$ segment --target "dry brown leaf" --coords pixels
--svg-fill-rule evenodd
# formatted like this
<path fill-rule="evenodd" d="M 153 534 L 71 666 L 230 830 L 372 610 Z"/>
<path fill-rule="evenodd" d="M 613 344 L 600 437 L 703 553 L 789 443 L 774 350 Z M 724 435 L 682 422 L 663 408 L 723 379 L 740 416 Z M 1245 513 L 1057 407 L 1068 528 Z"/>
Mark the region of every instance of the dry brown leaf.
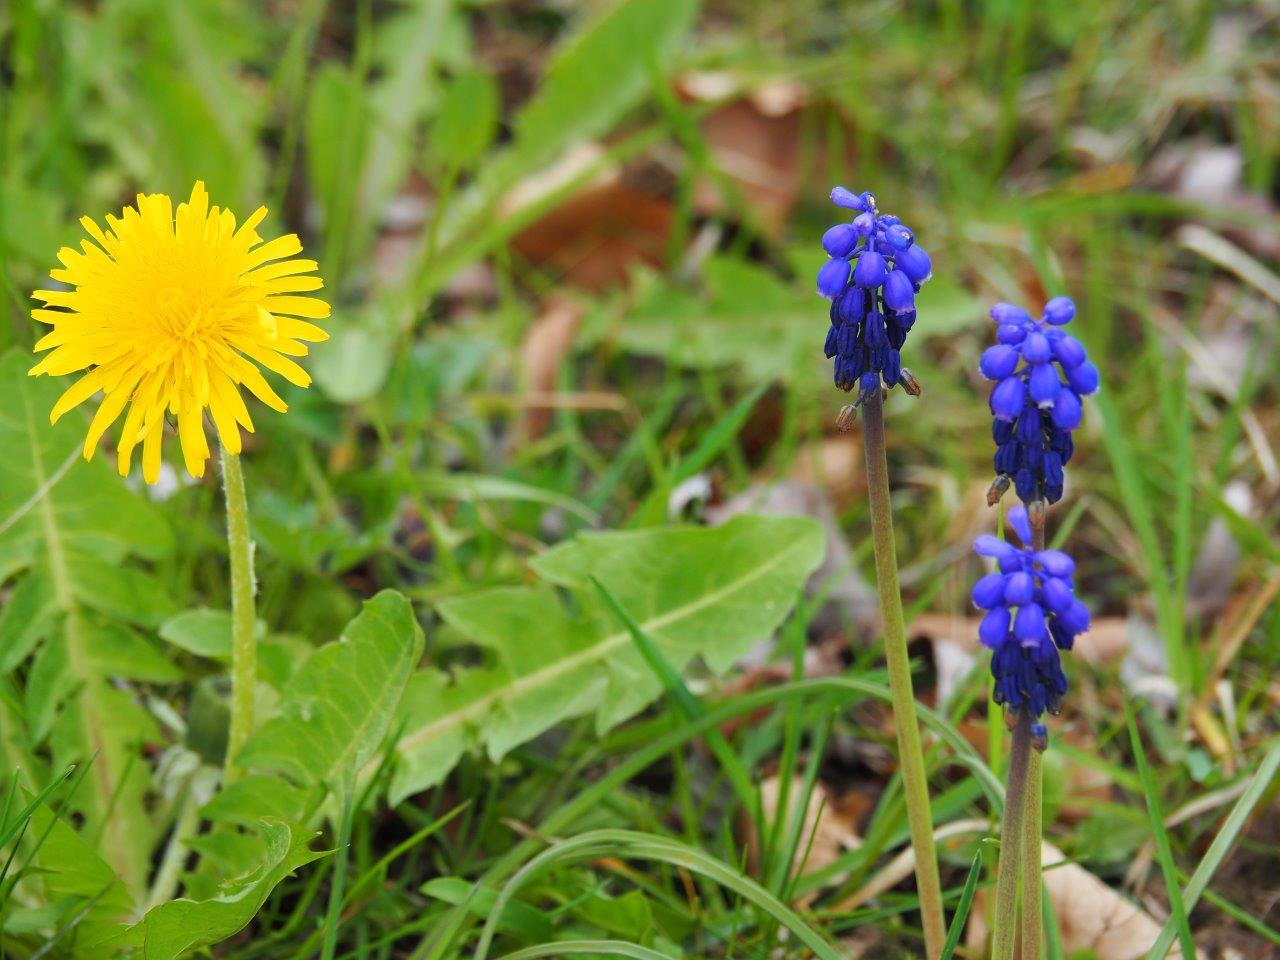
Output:
<path fill-rule="evenodd" d="M 520 358 L 525 390 L 530 393 L 548 393 L 555 387 L 560 367 L 572 347 L 582 316 L 582 309 L 578 304 L 561 300 L 550 301 L 543 312 L 528 329 L 521 347 Z M 536 439 L 545 429 L 552 412 L 548 406 L 531 406 L 526 409 L 523 422 L 524 436 L 528 439 Z"/>
<path fill-rule="evenodd" d="M 1044 884 L 1060 930 L 1065 954 L 1088 949 L 1100 960 L 1132 960 L 1145 955 L 1157 939 L 1162 926 L 1146 912 L 1078 864 L 1070 862 L 1060 850 L 1047 842 L 1042 845 L 1042 857 Z M 987 938 L 985 897 L 980 895 L 975 901 L 966 933 L 966 943 L 971 949 L 980 950 Z M 1169 957 L 1181 957 L 1176 946 Z"/>

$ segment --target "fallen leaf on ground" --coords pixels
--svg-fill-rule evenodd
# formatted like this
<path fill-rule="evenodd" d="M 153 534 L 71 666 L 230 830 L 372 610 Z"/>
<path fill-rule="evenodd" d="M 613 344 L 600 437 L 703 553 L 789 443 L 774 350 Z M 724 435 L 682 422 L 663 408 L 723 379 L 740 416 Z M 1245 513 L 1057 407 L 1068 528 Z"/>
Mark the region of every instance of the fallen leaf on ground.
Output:
<path fill-rule="evenodd" d="M 555 389 L 559 369 L 572 348 L 582 317 L 582 308 L 575 303 L 562 300 L 552 300 L 527 331 L 521 347 L 520 360 L 525 389 L 531 393 L 547 393 Z M 535 439 L 542 434 L 552 415 L 552 409 L 544 406 L 526 408 L 523 425 L 525 439 Z"/>

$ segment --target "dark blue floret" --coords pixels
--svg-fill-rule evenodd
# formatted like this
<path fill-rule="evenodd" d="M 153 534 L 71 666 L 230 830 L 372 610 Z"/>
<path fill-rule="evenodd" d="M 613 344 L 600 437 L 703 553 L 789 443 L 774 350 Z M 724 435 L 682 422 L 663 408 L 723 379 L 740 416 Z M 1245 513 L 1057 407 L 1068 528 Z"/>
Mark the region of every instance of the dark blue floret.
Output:
<path fill-rule="evenodd" d="M 900 384 L 918 393 L 914 379 L 902 366 L 901 351 L 916 320 L 915 299 L 923 282 L 929 278 L 932 264 L 927 254 L 916 245 L 914 233 L 895 216 L 879 213 L 874 195 L 835 187 L 830 195 L 834 204 L 856 213 L 849 222 L 837 224 L 823 234 L 822 244 L 829 257 L 817 275 L 818 292 L 832 300 L 831 321 L 823 352 L 834 361 L 834 383 L 843 391 L 857 390 L 861 399 L 884 385 L 891 388 Z"/>
<path fill-rule="evenodd" d="M 988 535 L 977 538 L 973 546 L 978 554 L 996 560 L 998 570 L 979 579 L 971 592 L 974 604 L 986 612 L 978 628 L 980 643 L 992 650 L 991 668 L 994 680 L 994 698 L 1013 717 L 1025 712 L 1032 718 L 1035 739 L 1042 744 L 1046 734 L 1039 718 L 1046 713 L 1058 714 L 1067 686 L 1059 651 L 1072 649 L 1076 637 L 1089 628 L 1089 611 L 1074 595 L 1074 562 L 1060 551 L 1032 551 L 1032 532 L 1025 508 L 1019 505 L 1008 511 L 1010 524 L 1024 544 L 1022 548 Z"/>
<path fill-rule="evenodd" d="M 1063 496 L 1064 469 L 1075 449 L 1070 433 L 1079 425 L 1083 412 L 1081 398 L 1098 390 L 1098 369 L 1088 361 L 1084 346 L 1062 328 L 1075 317 L 1075 304 L 1067 297 L 1056 297 L 1045 305 L 1043 317 L 1038 322 L 1023 308 L 1003 302 L 991 307 L 990 316 L 998 326 L 995 345 L 983 352 L 979 367 L 983 376 L 996 382 L 988 401 L 995 421 L 994 438 L 997 446 L 993 464 L 998 477 L 991 496 L 997 497 L 1011 481 L 1021 500 L 1055 502 Z"/>

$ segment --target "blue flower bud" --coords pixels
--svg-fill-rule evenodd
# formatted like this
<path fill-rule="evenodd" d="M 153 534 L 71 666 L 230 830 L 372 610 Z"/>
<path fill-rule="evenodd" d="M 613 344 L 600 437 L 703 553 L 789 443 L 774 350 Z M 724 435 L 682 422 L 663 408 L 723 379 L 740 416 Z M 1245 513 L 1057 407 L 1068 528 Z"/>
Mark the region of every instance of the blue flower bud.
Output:
<path fill-rule="evenodd" d="M 824 350 L 825 356 L 829 359 L 833 358 L 839 352 L 838 345 L 838 340 L 840 329 L 833 324 L 829 329 L 824 346 Z"/>
<path fill-rule="evenodd" d="M 989 312 L 991 319 L 1000 325 L 1019 325 L 1031 322 L 1032 318 L 1026 310 L 1013 304 L 1001 302 L 994 305 Z"/>
<path fill-rule="evenodd" d="M 885 383 L 891 388 L 899 383 L 901 375 L 901 357 L 898 349 L 890 348 L 887 352 L 882 370 Z"/>
<path fill-rule="evenodd" d="M 1065 296 L 1053 297 L 1044 307 L 1044 319 L 1049 323 L 1056 326 L 1061 326 L 1067 324 L 1074 318 L 1076 311 L 1074 302 Z"/>
<path fill-rule="evenodd" d="M 909 279 L 918 284 L 927 281 L 931 275 L 932 263 L 927 253 L 917 244 L 913 243 L 911 246 L 898 252 L 895 257 L 896 266 L 905 272 Z"/>
<path fill-rule="evenodd" d="M 1064 613 L 1058 615 L 1058 619 L 1065 631 L 1074 636 L 1086 632 L 1090 625 L 1090 615 L 1086 605 L 1075 599 Z"/>
<path fill-rule="evenodd" d="M 837 258 L 831 258 L 820 269 L 817 276 L 817 288 L 820 295 L 830 298 L 834 297 L 842 291 L 847 284 L 850 273 L 850 265 L 848 261 Z"/>
<path fill-rule="evenodd" d="M 1000 605 L 1004 602 L 1006 577 L 999 573 L 990 573 L 979 579 L 972 589 L 971 596 L 973 603 L 980 609 L 988 610 Z"/>
<path fill-rule="evenodd" d="M 876 197 L 869 191 L 864 191 L 859 195 L 864 205 L 863 209 L 874 212 L 877 205 Z"/>
<path fill-rule="evenodd" d="M 1032 530 L 1026 508 L 1019 504 L 1011 508 L 1007 513 L 1007 520 L 1024 545 L 1031 545 L 1033 537 Z"/>
<path fill-rule="evenodd" d="M 1060 454 L 1052 449 L 1044 452 L 1042 459 L 1043 469 L 1047 486 L 1060 489 L 1064 483 L 1064 477 L 1063 462 Z"/>
<path fill-rule="evenodd" d="M 888 346 L 888 340 L 884 317 L 880 312 L 873 310 L 868 312 L 865 318 L 863 335 L 867 345 L 873 348 L 882 348 Z"/>
<path fill-rule="evenodd" d="M 998 648 L 1005 644 L 1009 633 L 1011 616 L 1007 608 L 1000 606 L 991 610 L 985 615 L 980 623 L 978 631 L 979 638 L 982 644 L 993 649 Z"/>
<path fill-rule="evenodd" d="M 1022 343 L 1028 334 L 1026 328 L 1019 325 L 1009 324 L 1001 324 L 997 331 L 997 340 L 1000 344 L 1015 345 Z"/>
<path fill-rule="evenodd" d="M 1054 399 L 1051 416 L 1055 425 L 1065 430 L 1073 430 L 1078 427 L 1082 417 L 1082 408 L 1079 398 L 1071 388 L 1062 386 Z"/>
<path fill-rule="evenodd" d="M 824 249 L 832 258 L 847 258 L 858 242 L 859 234 L 853 225 L 841 223 L 831 227 L 824 234 L 822 238 L 822 245 Z"/>
<path fill-rule="evenodd" d="M 878 374 L 874 372 L 867 372 L 861 378 L 859 386 L 861 395 L 866 396 L 872 395 L 879 387 L 880 378 Z"/>
<path fill-rule="evenodd" d="M 837 352 L 842 355 L 853 359 L 859 348 L 858 333 L 856 324 L 847 323 L 840 326 L 837 341 Z"/>
<path fill-rule="evenodd" d="M 1053 340 L 1052 347 L 1054 356 L 1065 370 L 1076 367 L 1085 362 L 1087 358 L 1086 352 L 1082 344 L 1076 339 L 1068 335 L 1064 335 Z"/>
<path fill-rule="evenodd" d="M 975 552 L 982 556 L 998 559 L 1009 557 L 1016 559 L 1019 555 L 1019 551 L 1012 545 L 991 535 L 981 535 L 975 539 L 973 546 Z"/>
<path fill-rule="evenodd" d="M 890 246 L 899 251 L 905 250 L 914 243 L 914 234 L 910 229 L 897 222 L 885 228 L 885 237 Z"/>
<path fill-rule="evenodd" d="M 1022 356 L 1027 360 L 1029 364 L 1038 365 L 1047 363 L 1051 359 L 1052 353 L 1051 346 L 1047 338 L 1041 333 L 1037 331 L 1030 332 L 1022 345 Z"/>
<path fill-rule="evenodd" d="M 1031 603 L 1035 597 L 1035 581 L 1029 572 L 1020 571 L 1008 576 L 1005 583 L 1004 601 L 1008 606 L 1019 606 Z"/>
<path fill-rule="evenodd" d="M 889 214 L 882 214 L 877 217 L 877 223 L 880 228 L 885 229 L 895 225 L 899 225 L 901 222 L 900 218 L 895 215 Z"/>
<path fill-rule="evenodd" d="M 1056 614 L 1060 614 L 1067 610 L 1075 600 L 1073 592 L 1068 581 L 1061 578 L 1050 576 L 1043 576 L 1041 582 L 1041 594 L 1045 606 Z"/>
<path fill-rule="evenodd" d="M 886 307 L 896 313 L 904 313 L 914 309 L 915 301 L 914 289 L 910 280 L 901 270 L 892 270 L 884 280 L 883 298 Z"/>
<path fill-rule="evenodd" d="M 875 227 L 875 218 L 873 214 L 869 212 L 865 212 L 854 218 L 851 225 L 856 234 L 860 238 L 870 237 L 873 232 Z"/>
<path fill-rule="evenodd" d="M 865 296 L 863 291 L 855 287 L 847 286 L 833 301 L 832 309 L 833 323 L 836 319 L 842 324 L 856 326 L 862 319 L 865 309 Z"/>
<path fill-rule="evenodd" d="M 864 289 L 875 289 L 882 285 L 886 278 L 886 265 L 884 257 L 875 251 L 868 251 L 859 255 L 853 271 L 854 284 Z"/>
<path fill-rule="evenodd" d="M 1069 385 L 1080 395 L 1090 395 L 1098 389 L 1099 383 L 1099 373 L 1096 367 L 1090 362 L 1086 361 L 1066 372 Z"/>
<path fill-rule="evenodd" d="M 866 203 L 862 196 L 855 194 L 840 185 L 833 188 L 830 194 L 830 200 L 837 206 L 861 211 L 867 209 Z"/>
<path fill-rule="evenodd" d="M 1030 396 L 1035 404 L 1045 406 L 1054 403 L 1062 388 L 1054 367 L 1047 363 L 1031 367 L 1028 385 Z"/>
<path fill-rule="evenodd" d="M 1046 632 L 1046 622 L 1042 608 L 1038 604 L 1030 603 L 1019 607 L 1013 623 L 1013 633 L 1024 645 L 1037 644 Z"/>
<path fill-rule="evenodd" d="M 998 446 L 994 461 L 994 467 L 997 473 L 1006 475 L 1014 473 L 1018 466 L 1018 459 L 1020 448 L 1018 444 L 1010 442 Z M 999 423 L 1008 421 L 995 421 Z"/>
<path fill-rule="evenodd" d="M 1048 576 L 1063 579 L 1069 579 L 1074 572 L 1075 565 L 1071 557 L 1061 551 L 1053 550 L 1044 550 L 1035 553 L 1033 559 L 1043 570 Z"/>
<path fill-rule="evenodd" d="M 1025 388 L 1021 380 L 1016 377 L 1009 377 L 999 382 L 992 392 L 990 399 L 990 404 L 993 415 L 998 419 L 1013 420 L 1022 412 L 1025 401 Z"/>
<path fill-rule="evenodd" d="M 986 349 L 980 359 L 979 368 L 984 377 L 990 380 L 1004 380 L 1013 374 L 1019 362 L 1019 353 L 1014 347 L 1003 344 L 997 344 Z"/>

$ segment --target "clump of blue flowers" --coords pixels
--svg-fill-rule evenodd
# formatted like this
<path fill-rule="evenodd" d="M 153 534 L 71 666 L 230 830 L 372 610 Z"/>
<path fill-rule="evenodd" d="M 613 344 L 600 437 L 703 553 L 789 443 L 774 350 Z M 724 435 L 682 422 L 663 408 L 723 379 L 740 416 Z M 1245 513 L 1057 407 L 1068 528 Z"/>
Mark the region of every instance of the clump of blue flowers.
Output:
<path fill-rule="evenodd" d="M 1088 359 L 1083 345 L 1063 329 L 1075 316 L 1075 304 L 1067 297 L 1055 297 L 1045 305 L 1043 317 L 1037 321 L 1023 308 L 1007 303 L 995 304 L 989 315 L 998 325 L 997 344 L 984 351 L 979 366 L 984 377 L 997 382 L 988 401 L 994 418 L 993 438 L 997 446 L 993 464 L 997 475 L 990 499 L 995 502 L 1012 481 L 1022 502 L 1030 504 L 1042 500 L 1052 504 L 1063 496 L 1064 468 L 1075 450 L 1071 434 L 1081 421 L 1083 396 L 1094 393 L 1099 387 L 1099 371 Z"/>
<path fill-rule="evenodd" d="M 1068 685 L 1058 651 L 1072 649 L 1076 636 L 1089 629 L 1090 616 L 1087 607 L 1075 597 L 1073 579 L 1075 564 L 1067 554 L 1056 550 L 1033 550 L 1033 531 L 1025 508 L 1019 505 L 1008 511 L 1008 521 L 1024 545 L 1020 548 L 991 535 L 978 536 L 973 547 L 979 555 L 996 560 L 997 570 L 979 579 L 971 591 L 974 604 L 986 611 L 979 628 L 979 640 L 992 651 L 991 670 L 995 681 L 994 700 L 1005 707 L 1007 720 L 1015 720 L 1023 711 L 1032 719 L 1032 735 L 1042 750 L 1047 731 L 1040 719 L 1046 711 L 1056 715 Z"/>
<path fill-rule="evenodd" d="M 930 257 L 915 241 L 914 233 L 895 216 L 878 213 L 875 197 L 869 192 L 857 194 L 838 186 L 831 191 L 831 202 L 855 213 L 851 221 L 835 225 L 825 232 L 821 242 L 830 258 L 816 275 L 818 292 L 831 300 L 830 325 L 825 344 L 826 357 L 835 359 L 834 380 L 837 387 L 847 392 L 857 388 L 860 401 L 879 388 L 881 380 L 888 389 L 900 384 L 911 394 L 919 395 L 919 388 L 909 371 L 902 367 L 900 352 L 916 319 L 915 296 L 933 271 Z"/>

